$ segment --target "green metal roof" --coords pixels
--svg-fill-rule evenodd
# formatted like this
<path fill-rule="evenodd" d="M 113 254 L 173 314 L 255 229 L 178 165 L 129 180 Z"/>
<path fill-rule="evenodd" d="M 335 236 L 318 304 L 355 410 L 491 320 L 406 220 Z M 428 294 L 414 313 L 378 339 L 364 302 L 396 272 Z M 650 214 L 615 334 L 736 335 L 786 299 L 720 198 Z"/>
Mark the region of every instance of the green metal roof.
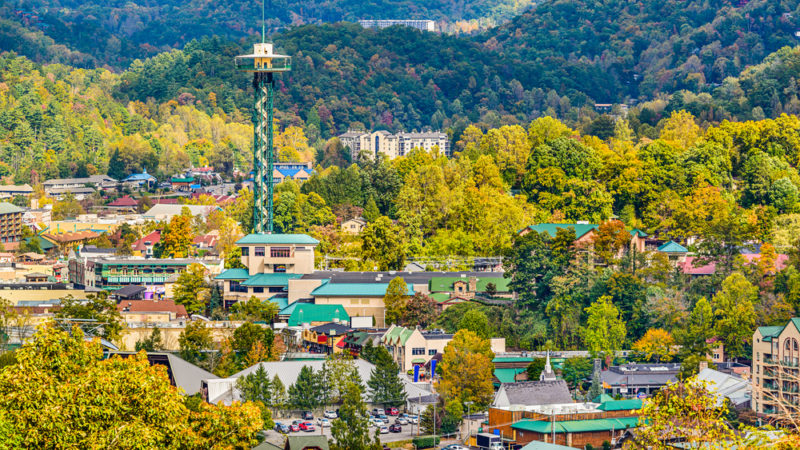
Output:
<path fill-rule="evenodd" d="M 540 233 L 545 232 L 551 237 L 555 237 L 558 229 L 567 229 L 571 227 L 575 229 L 577 239 L 600 226 L 596 224 L 567 224 L 545 223 L 543 224 L 530 225 L 527 229 Z"/>
<path fill-rule="evenodd" d="M 314 448 L 318 448 L 322 450 L 329 450 L 329 444 L 326 436 L 318 435 L 311 435 L 309 436 L 287 436 L 287 439 L 285 447 L 291 450 L 301 450 Z"/>
<path fill-rule="evenodd" d="M 240 239 L 235 243 L 238 245 L 252 245 L 256 244 L 275 245 L 301 244 L 306 245 L 315 245 L 319 244 L 319 241 L 305 234 L 250 234 Z"/>
<path fill-rule="evenodd" d="M 301 278 L 302 274 L 276 273 L 264 273 L 260 274 L 257 274 L 250 277 L 241 284 L 244 286 L 279 286 L 288 287 L 288 281 L 291 279 Z"/>
<path fill-rule="evenodd" d="M 499 369 L 494 369 L 494 375 L 500 383 L 512 383 L 516 381 L 515 376 L 520 373 L 527 371 L 525 368 L 501 368 Z"/>
<path fill-rule="evenodd" d="M 658 247 L 657 251 L 667 253 L 687 253 L 689 250 L 674 241 L 670 241 Z"/>
<path fill-rule="evenodd" d="M 98 260 L 94 263 L 98 264 L 112 266 L 140 266 L 144 265 L 155 266 L 186 266 L 199 262 L 195 260 L 181 259 L 183 260 L 167 259 L 158 259 L 154 258 L 145 260 L 141 259 L 119 260 Z"/>
<path fill-rule="evenodd" d="M 573 421 L 561 421 L 553 423 L 549 421 L 541 421 L 525 419 L 512 424 L 512 428 L 525 431 L 530 431 L 544 434 L 553 433 L 575 433 L 601 431 L 622 430 L 637 427 L 639 419 L 636 417 L 629 417 L 627 418 L 605 419 L 575 420 Z"/>
<path fill-rule="evenodd" d="M 449 293 L 433 293 L 428 296 L 437 303 L 442 303 L 447 301 L 451 298 Z"/>
<path fill-rule="evenodd" d="M 530 357 L 497 357 L 492 360 L 493 363 L 501 363 L 522 362 L 532 362 L 534 358 Z"/>
<path fill-rule="evenodd" d="M 596 229 L 600 226 L 597 224 L 569 224 L 546 223 L 542 224 L 531 225 L 526 228 L 540 233 L 544 232 L 546 233 L 551 237 L 555 237 L 558 229 L 566 229 L 572 227 L 576 233 L 576 238 L 580 238 L 591 231 Z M 648 237 L 647 233 L 638 229 L 633 229 L 628 232 L 633 236 Z"/>
<path fill-rule="evenodd" d="M 247 269 L 236 268 L 234 269 L 227 269 L 219 275 L 214 278 L 220 280 L 244 280 L 250 277 L 249 273 Z"/>
<path fill-rule="evenodd" d="M 32 239 L 36 239 L 39 244 L 39 248 L 43 251 L 48 251 L 56 247 L 56 244 L 38 235 L 36 236 L 22 239 L 28 244 Z"/>
<path fill-rule="evenodd" d="M 278 305 L 279 311 L 287 307 L 288 305 L 288 298 L 284 296 L 276 295 L 275 295 L 266 300 L 267 301 L 274 303 Z"/>
<path fill-rule="evenodd" d="M 299 326 L 304 323 L 323 322 L 333 322 L 334 320 L 345 321 L 349 321 L 350 317 L 343 306 L 339 305 L 322 305 L 307 303 L 300 303 L 296 302 L 289 306 L 295 305 L 288 321 L 288 326 Z"/>
<path fill-rule="evenodd" d="M 7 202 L 0 202 L 0 214 L 4 214 L 21 213 L 25 211 L 21 208 L 17 206 Z"/>
<path fill-rule="evenodd" d="M 311 292 L 311 296 L 334 296 L 357 297 L 381 297 L 385 296 L 389 283 L 325 283 Z M 407 283 L 407 290 L 406 295 L 413 295 L 414 293 L 412 285 Z"/>
<path fill-rule="evenodd" d="M 172 183 L 189 183 L 194 181 L 194 177 L 174 177 L 170 179 Z"/>
<path fill-rule="evenodd" d="M 635 410 L 642 409 L 642 399 L 625 399 L 623 400 L 614 400 L 602 402 L 598 409 L 605 411 Z"/>
<path fill-rule="evenodd" d="M 431 277 L 429 284 L 429 290 L 432 292 L 454 292 L 454 283 L 460 281 L 469 283 L 469 277 Z M 510 290 L 508 286 L 510 282 L 510 278 L 500 277 L 477 277 L 477 281 L 476 286 L 477 292 L 486 292 L 486 286 L 490 283 L 494 283 L 496 288 L 497 292 L 509 292 Z"/>

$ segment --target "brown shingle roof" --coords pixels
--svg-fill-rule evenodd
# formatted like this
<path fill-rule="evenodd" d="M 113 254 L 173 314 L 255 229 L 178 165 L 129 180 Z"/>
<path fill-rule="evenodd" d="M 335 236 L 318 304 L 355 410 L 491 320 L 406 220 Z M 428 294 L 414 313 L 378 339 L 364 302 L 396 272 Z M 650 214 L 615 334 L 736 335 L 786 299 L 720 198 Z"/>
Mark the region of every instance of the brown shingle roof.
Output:
<path fill-rule="evenodd" d="M 68 233 L 56 234 L 44 234 L 43 237 L 54 242 L 59 243 L 67 243 L 85 240 L 94 239 L 100 236 L 98 233 L 90 230 L 86 230 L 82 231 Z"/>

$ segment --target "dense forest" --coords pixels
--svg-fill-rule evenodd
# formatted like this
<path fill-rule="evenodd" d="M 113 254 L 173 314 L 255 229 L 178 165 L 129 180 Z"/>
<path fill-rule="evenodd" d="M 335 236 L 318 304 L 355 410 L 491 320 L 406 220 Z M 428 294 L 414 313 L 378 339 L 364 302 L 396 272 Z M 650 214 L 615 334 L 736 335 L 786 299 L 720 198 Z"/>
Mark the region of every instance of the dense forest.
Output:
<path fill-rule="evenodd" d="M 231 39 L 240 39 L 261 31 L 261 3 L 238 0 L 221 3 L 198 1 L 181 2 L 173 0 L 149 1 L 13 0 L 4 3 L 0 8 L 0 47 L 17 51 L 36 50 L 48 53 L 47 48 L 54 41 L 71 49 L 69 61 L 82 67 L 109 66 L 123 69 L 136 58 L 148 57 L 173 48 L 180 48 L 192 39 L 215 35 Z M 456 31 L 471 31 L 507 21 L 531 5 L 533 0 L 469 0 L 465 1 L 437 0 L 414 1 L 384 0 L 363 1 L 343 0 L 312 1 L 306 0 L 268 0 L 266 4 L 266 26 L 270 34 L 290 26 L 346 21 L 355 22 L 361 19 L 424 19 L 437 21 L 438 29 Z"/>

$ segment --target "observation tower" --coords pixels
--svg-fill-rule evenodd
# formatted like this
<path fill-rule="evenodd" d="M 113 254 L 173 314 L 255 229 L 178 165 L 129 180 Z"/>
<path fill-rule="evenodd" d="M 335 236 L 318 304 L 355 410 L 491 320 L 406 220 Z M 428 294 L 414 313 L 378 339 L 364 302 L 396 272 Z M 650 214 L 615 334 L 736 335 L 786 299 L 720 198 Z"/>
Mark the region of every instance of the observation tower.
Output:
<path fill-rule="evenodd" d="M 253 157 L 254 182 L 253 233 L 260 234 L 271 234 L 273 230 L 273 176 L 274 164 L 273 141 L 273 107 L 275 88 L 274 73 L 291 71 L 291 57 L 274 53 L 273 44 L 264 42 L 264 16 L 262 3 L 262 42 L 254 44 L 253 54 L 236 56 L 235 61 L 235 68 L 240 71 L 253 73 L 254 101 L 252 120 L 254 127 Z"/>

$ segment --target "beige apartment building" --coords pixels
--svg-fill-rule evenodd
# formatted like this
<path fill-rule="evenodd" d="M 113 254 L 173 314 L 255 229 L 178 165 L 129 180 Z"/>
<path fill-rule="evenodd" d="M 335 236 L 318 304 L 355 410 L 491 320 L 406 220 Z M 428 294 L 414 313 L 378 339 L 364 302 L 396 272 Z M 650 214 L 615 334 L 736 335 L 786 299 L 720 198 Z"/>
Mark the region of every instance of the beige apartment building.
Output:
<path fill-rule="evenodd" d="M 800 318 L 793 318 L 785 326 L 771 326 L 759 327 L 753 335 L 753 359 L 752 380 L 753 384 L 751 406 L 755 413 L 769 415 L 787 413 L 797 414 L 800 410 Z"/>
<path fill-rule="evenodd" d="M 305 234 L 249 234 L 235 243 L 241 250 L 241 261 L 248 269 L 227 269 L 214 279 L 223 283 L 223 298 L 227 306 L 254 296 L 265 301 L 278 295 L 285 297 L 290 280 L 298 279 L 304 274 L 312 273 L 314 269 L 315 248 L 320 242 Z"/>
<path fill-rule="evenodd" d="M 436 331 L 425 331 L 418 328 L 410 328 L 393 325 L 381 336 L 380 341 L 388 350 L 403 372 L 410 370 L 416 365 L 425 365 L 438 353 L 443 353 L 446 346 L 452 339 L 454 335 Z M 505 353 L 505 338 L 490 338 L 491 349 L 495 353 Z"/>
<path fill-rule="evenodd" d="M 379 154 L 383 154 L 390 160 L 407 154 L 416 147 L 431 153 L 435 146 L 439 152 L 447 156 L 451 156 L 450 142 L 447 134 L 442 132 L 417 132 L 392 134 L 384 130 L 379 130 L 371 133 L 364 131 L 349 131 L 339 136 L 340 141 L 344 147 L 350 148 L 352 158 L 354 161 L 363 150 L 373 158 Z"/>

